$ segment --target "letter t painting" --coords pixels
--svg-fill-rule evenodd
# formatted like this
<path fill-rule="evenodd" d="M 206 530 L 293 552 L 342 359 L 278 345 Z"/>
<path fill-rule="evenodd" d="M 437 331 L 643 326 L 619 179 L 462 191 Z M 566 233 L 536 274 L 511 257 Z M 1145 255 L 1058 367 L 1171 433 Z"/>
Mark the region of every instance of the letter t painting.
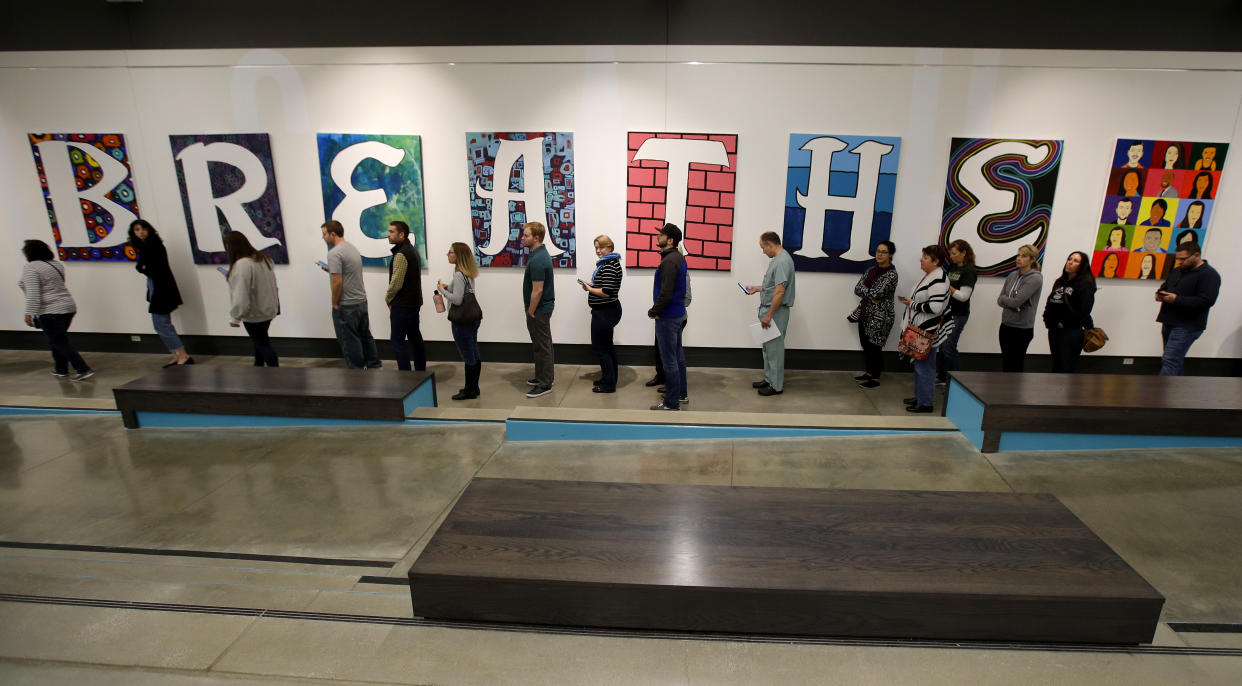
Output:
<path fill-rule="evenodd" d="M 667 221 L 682 227 L 687 264 L 689 268 L 726 271 L 730 269 L 734 219 L 738 136 L 734 134 L 702 134 L 630 132 L 628 136 L 626 266 L 655 268 L 661 259 L 655 236 Z"/>

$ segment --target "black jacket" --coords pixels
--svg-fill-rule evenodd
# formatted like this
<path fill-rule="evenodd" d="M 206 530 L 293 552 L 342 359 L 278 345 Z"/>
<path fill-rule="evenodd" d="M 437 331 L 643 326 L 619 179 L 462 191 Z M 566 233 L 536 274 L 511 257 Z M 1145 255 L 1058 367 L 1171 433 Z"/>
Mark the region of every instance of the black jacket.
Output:
<path fill-rule="evenodd" d="M 394 257 L 399 253 L 405 257 L 407 266 L 403 284 L 400 289 L 389 304 L 394 307 L 401 307 L 417 309 L 423 304 L 423 297 L 421 289 L 421 262 L 417 251 L 408 239 L 392 247 L 392 253 Z M 392 260 L 389 264 L 389 277 L 391 281 L 393 267 Z"/>
<path fill-rule="evenodd" d="M 1218 272 L 1204 260 L 1198 268 L 1187 270 L 1180 267 L 1172 270 L 1165 282 L 1161 285 L 1161 289 L 1177 296 L 1174 303 L 1162 302 L 1157 321 L 1170 326 L 1200 331 L 1206 329 L 1209 309 L 1217 300 L 1221 283 L 1221 278 Z"/>
<path fill-rule="evenodd" d="M 150 297 L 148 312 L 158 314 L 169 314 L 183 303 L 177 284 L 170 268 L 166 248 L 157 237 L 150 237 L 137 245 L 138 255 L 136 270 L 150 278 L 154 287 Z"/>

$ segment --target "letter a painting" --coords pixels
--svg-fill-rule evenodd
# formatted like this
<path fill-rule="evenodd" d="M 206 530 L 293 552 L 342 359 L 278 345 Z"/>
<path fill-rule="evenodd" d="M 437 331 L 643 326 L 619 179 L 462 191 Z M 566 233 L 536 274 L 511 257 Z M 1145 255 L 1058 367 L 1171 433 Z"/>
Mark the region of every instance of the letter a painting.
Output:
<path fill-rule="evenodd" d="M 576 263 L 573 133 L 542 132 L 488 133 L 466 133 L 471 218 L 476 259 L 481 267 L 511 267 L 524 266 L 529 253 L 521 243 L 522 226 L 529 221 L 542 222 L 547 230 L 543 243 L 556 267 L 574 267 Z"/>
<path fill-rule="evenodd" d="M 862 273 L 870 265 L 876 244 L 890 237 L 900 150 L 900 137 L 841 136 L 792 134 L 790 138 L 783 235 L 783 242 L 799 270 Z"/>
<path fill-rule="evenodd" d="M 365 265 L 386 266 L 391 260 L 391 246 L 387 239 L 388 225 L 394 221 L 403 221 L 410 227 L 409 238 L 418 252 L 423 265 L 427 264 L 423 175 L 420 136 L 414 135 L 338 134 L 322 133 L 317 135 L 325 220 L 341 221 L 345 238 L 357 247 Z"/>
<path fill-rule="evenodd" d="M 626 264 L 631 267 L 657 267 L 661 258 L 655 237 L 666 222 L 676 223 L 682 230 L 688 268 L 729 271 L 731 263 L 738 136 L 733 134 L 631 133 L 628 137 Z"/>
<path fill-rule="evenodd" d="M 1032 140 L 953 138 L 951 144 L 940 240 L 942 246 L 960 238 L 970 243 L 976 256 L 980 276 L 1003 276 L 1016 268 L 1015 259 L 1017 248 L 1025 244 L 1032 244 L 1043 254 L 1047 239 L 1051 212 L 1064 142 L 1057 140 Z"/>
<path fill-rule="evenodd" d="M 28 135 L 54 239 L 61 260 L 135 260 L 137 254 L 126 245 L 129 224 L 138 217 L 138 207 L 125 139 L 121 134 L 31 134 Z"/>
<path fill-rule="evenodd" d="M 233 230 L 242 233 L 254 248 L 265 253 L 277 264 L 288 264 L 288 255 L 268 134 L 203 134 L 169 136 L 195 264 L 224 264 L 228 262 L 222 237 Z"/>

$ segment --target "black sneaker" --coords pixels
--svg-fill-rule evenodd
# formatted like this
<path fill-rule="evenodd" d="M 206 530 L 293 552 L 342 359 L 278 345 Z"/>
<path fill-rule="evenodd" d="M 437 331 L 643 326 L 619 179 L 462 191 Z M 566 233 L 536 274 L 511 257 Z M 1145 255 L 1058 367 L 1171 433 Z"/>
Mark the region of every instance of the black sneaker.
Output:
<path fill-rule="evenodd" d="M 51 373 L 52 376 L 60 378 L 65 378 L 69 376 L 68 372 L 61 372 L 54 370 Z"/>
<path fill-rule="evenodd" d="M 926 406 L 914 405 L 910 405 L 906 407 L 906 411 L 913 413 L 929 413 L 933 412 L 933 406 L 928 405 Z"/>
<path fill-rule="evenodd" d="M 765 379 L 753 382 L 752 383 L 752 388 L 759 389 L 770 386 L 769 382 Z"/>
<path fill-rule="evenodd" d="M 917 405 L 917 399 L 914 397 L 911 397 L 903 399 L 903 404 L 911 406 Z"/>
<path fill-rule="evenodd" d="M 647 387 L 653 387 L 662 385 L 665 383 L 665 379 L 657 375 L 643 384 Z"/>
<path fill-rule="evenodd" d="M 758 391 L 758 395 L 763 396 L 770 396 L 782 394 L 784 390 L 777 390 L 773 388 L 769 385 L 759 389 Z"/>
<path fill-rule="evenodd" d="M 526 384 L 530 386 L 535 387 L 540 385 L 538 378 L 532 378 L 527 380 L 526 379 Z"/>
<path fill-rule="evenodd" d="M 873 379 L 867 372 L 862 374 L 854 377 L 854 380 L 859 381 L 865 381 Z"/>
<path fill-rule="evenodd" d="M 552 393 L 552 390 L 550 386 L 534 385 L 526 395 L 527 398 L 535 398 Z"/>
<path fill-rule="evenodd" d="M 877 387 L 881 384 L 879 382 L 873 379 L 866 379 L 858 383 L 859 387 L 868 389 Z"/>
<path fill-rule="evenodd" d="M 70 377 L 72 381 L 76 381 L 78 382 L 87 380 L 91 378 L 95 375 L 95 371 L 92 369 L 88 369 L 87 371 L 75 374 Z"/>

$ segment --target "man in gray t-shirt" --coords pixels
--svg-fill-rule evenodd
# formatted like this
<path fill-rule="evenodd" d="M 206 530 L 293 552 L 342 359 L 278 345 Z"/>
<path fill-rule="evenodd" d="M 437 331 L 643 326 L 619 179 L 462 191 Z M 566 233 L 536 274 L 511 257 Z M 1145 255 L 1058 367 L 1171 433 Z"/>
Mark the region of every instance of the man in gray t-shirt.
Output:
<path fill-rule="evenodd" d="M 343 238 L 343 227 L 340 222 L 333 220 L 321 225 L 322 236 L 329 249 L 326 271 L 330 274 L 331 288 L 332 318 L 335 332 L 349 369 L 381 368 L 376 343 L 369 330 L 369 316 L 366 293 L 363 282 L 361 256 L 357 249 Z"/>

